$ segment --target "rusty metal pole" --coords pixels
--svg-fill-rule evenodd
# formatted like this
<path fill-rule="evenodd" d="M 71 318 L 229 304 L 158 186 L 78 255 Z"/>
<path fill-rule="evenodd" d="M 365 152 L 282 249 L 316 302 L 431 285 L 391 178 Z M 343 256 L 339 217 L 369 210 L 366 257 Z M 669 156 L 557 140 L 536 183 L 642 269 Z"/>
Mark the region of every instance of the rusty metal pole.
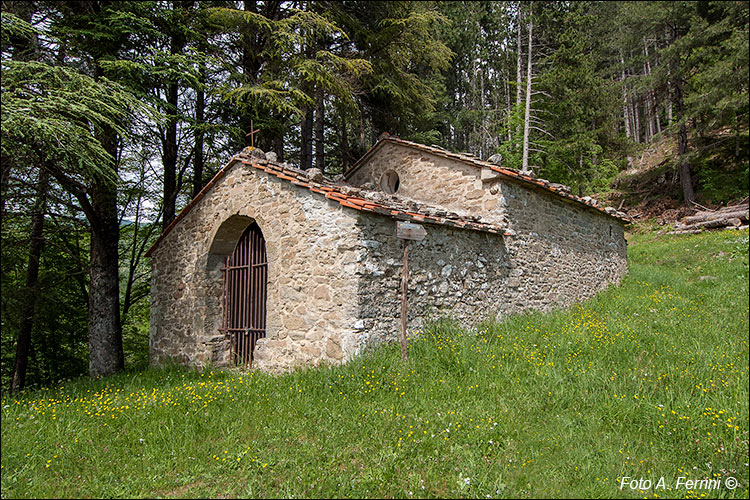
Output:
<path fill-rule="evenodd" d="M 407 305 L 408 268 L 408 256 L 409 240 L 404 239 L 404 248 L 402 273 L 401 308 L 401 331 L 400 338 L 401 342 L 402 358 L 404 361 L 408 359 L 406 333 Z"/>

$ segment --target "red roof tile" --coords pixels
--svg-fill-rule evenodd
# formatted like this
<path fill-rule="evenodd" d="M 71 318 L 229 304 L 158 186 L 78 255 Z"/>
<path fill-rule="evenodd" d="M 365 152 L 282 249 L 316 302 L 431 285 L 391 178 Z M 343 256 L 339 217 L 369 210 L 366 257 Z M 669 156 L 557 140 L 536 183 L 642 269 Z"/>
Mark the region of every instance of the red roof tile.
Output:
<path fill-rule="evenodd" d="M 482 168 L 486 167 L 500 174 L 506 178 L 534 188 L 540 188 L 562 198 L 578 203 L 628 224 L 630 219 L 620 213 L 607 211 L 605 207 L 599 206 L 591 201 L 566 193 L 554 188 L 549 182 L 531 177 L 511 169 L 503 167 L 468 156 L 451 152 L 444 149 L 409 141 L 384 133 L 380 137 L 377 143 L 366 152 L 344 175 L 347 179 L 357 170 L 384 144 L 388 142 L 409 147 L 438 156 L 458 161 L 476 167 Z"/>
<path fill-rule="evenodd" d="M 343 206 L 361 211 L 391 216 L 399 220 L 469 228 L 478 231 L 507 235 L 512 235 L 498 224 L 483 222 L 477 217 L 463 217 L 454 213 L 448 213 L 444 209 L 423 204 L 401 202 L 394 197 L 376 200 L 366 198 L 367 193 L 354 187 L 336 184 L 326 179 L 320 182 L 310 180 L 304 171 L 282 166 L 266 160 L 249 156 L 243 152 L 232 158 L 176 217 L 147 252 L 145 256 L 150 256 L 166 236 L 192 209 L 219 180 L 238 162 L 250 166 L 281 179 L 337 202 Z M 441 217 L 434 215 L 438 212 L 447 214 Z"/>

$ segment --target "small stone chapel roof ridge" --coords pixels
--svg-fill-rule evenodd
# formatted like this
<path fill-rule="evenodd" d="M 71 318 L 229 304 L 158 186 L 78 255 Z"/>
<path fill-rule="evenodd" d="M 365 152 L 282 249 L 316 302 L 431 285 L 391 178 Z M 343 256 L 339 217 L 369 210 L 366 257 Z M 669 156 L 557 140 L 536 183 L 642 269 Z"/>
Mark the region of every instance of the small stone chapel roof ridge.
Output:
<path fill-rule="evenodd" d="M 461 215 L 436 207 L 408 200 L 401 200 L 396 197 L 367 191 L 345 184 L 337 183 L 321 175 L 319 170 L 314 172 L 301 170 L 285 164 L 280 164 L 260 156 L 263 153 L 256 149 L 249 152 L 247 148 L 231 159 L 181 211 L 167 227 L 147 252 L 145 256 L 150 256 L 160 243 L 172 230 L 201 200 L 212 187 L 237 163 L 249 166 L 300 187 L 306 188 L 315 193 L 337 202 L 344 207 L 389 216 L 395 219 L 417 223 L 443 225 L 508 236 L 513 234 L 497 224 L 483 222 L 479 216 Z"/>
<path fill-rule="evenodd" d="M 480 160 L 475 157 L 459 153 L 453 153 L 437 146 L 428 146 L 396 137 L 384 132 L 378 140 L 344 175 L 346 180 L 360 167 L 386 142 L 405 146 L 445 158 L 461 162 L 479 168 L 488 168 L 508 179 L 516 181 L 534 188 L 544 190 L 571 201 L 582 204 L 609 216 L 617 219 L 626 224 L 631 222 L 625 214 L 618 211 L 613 207 L 602 207 L 593 199 L 589 197 L 580 197 L 572 195 L 560 189 L 558 184 L 552 183 L 544 179 L 540 179 L 522 174 L 518 171 Z"/>

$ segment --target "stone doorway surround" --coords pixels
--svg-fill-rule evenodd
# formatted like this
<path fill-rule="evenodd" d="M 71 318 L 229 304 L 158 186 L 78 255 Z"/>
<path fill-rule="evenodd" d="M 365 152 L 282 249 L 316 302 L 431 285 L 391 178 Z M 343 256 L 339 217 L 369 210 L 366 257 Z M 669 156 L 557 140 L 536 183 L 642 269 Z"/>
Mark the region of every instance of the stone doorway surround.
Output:
<path fill-rule="evenodd" d="M 229 217 L 221 223 L 211 241 L 210 247 L 206 256 L 205 275 L 204 318 L 203 330 L 206 337 L 205 343 L 208 348 L 210 361 L 222 366 L 232 364 L 231 353 L 231 338 L 222 331 L 224 317 L 223 300 L 224 280 L 222 270 L 228 257 L 232 254 L 246 229 L 258 221 L 252 217 L 237 214 Z"/>
<path fill-rule="evenodd" d="M 250 368 L 253 357 L 253 351 L 257 340 L 265 336 L 266 326 L 267 260 L 264 237 L 257 223 L 253 222 L 244 231 L 231 256 L 227 258 L 222 269 L 223 274 L 222 307 L 223 312 L 222 333 L 230 338 L 232 360 L 234 365 Z"/>

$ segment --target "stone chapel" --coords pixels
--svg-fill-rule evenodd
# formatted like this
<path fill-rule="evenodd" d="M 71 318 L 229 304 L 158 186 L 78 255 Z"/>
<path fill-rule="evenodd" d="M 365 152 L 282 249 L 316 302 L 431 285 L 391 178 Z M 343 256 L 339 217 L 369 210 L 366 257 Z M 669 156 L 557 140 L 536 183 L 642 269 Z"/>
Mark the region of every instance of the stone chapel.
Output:
<path fill-rule="evenodd" d="M 396 237 L 396 221 L 420 224 L 427 232 L 423 240 L 410 243 L 408 258 L 408 331 L 415 332 L 426 318 L 452 317 L 468 325 L 530 309 L 543 310 L 566 306 L 585 299 L 619 281 L 627 271 L 624 215 L 591 199 L 572 196 L 567 188 L 465 154 L 460 154 L 383 134 L 375 145 L 338 180 L 327 178 L 318 170 L 303 171 L 275 161 L 275 155 L 248 148 L 231 159 L 171 223 L 148 252 L 152 263 L 150 326 L 150 356 L 152 364 L 170 360 L 191 365 L 241 365 L 276 372 L 302 365 L 346 362 L 371 343 L 398 339 L 400 329 L 401 277 L 403 241 Z"/>

